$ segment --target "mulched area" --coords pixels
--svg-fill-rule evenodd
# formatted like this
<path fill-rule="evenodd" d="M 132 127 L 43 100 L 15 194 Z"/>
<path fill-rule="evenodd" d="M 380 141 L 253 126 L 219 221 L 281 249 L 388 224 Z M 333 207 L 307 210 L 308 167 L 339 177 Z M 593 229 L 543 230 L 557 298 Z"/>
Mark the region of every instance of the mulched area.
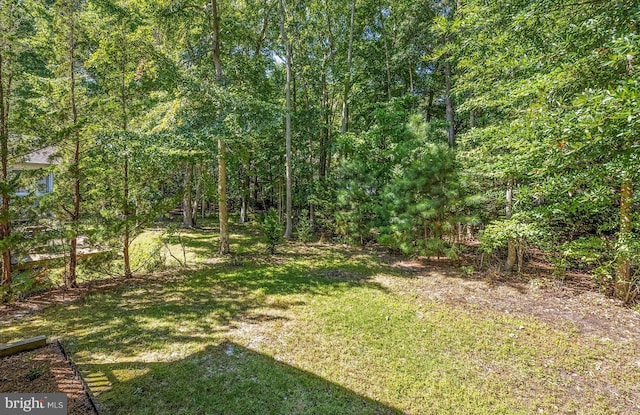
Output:
<path fill-rule="evenodd" d="M 68 415 L 98 415 L 87 395 L 81 381 L 76 374 L 70 362 L 66 359 L 63 351 L 57 343 L 52 343 L 38 349 L 0 358 L 0 393 L 66 393 L 68 400 Z"/>

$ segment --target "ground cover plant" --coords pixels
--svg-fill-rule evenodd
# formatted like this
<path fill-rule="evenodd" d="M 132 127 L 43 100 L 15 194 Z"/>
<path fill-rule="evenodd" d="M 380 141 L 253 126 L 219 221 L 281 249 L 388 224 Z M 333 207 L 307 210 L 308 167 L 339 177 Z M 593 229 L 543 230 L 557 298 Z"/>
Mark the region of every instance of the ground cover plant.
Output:
<path fill-rule="evenodd" d="M 541 287 L 537 284 L 488 282 L 484 277 L 464 276 L 456 268 L 410 260 L 378 250 L 312 243 L 286 243 L 269 256 L 266 242 L 249 226 L 237 227 L 232 239 L 232 256 L 211 256 L 218 244 L 212 231 L 190 231 L 182 236 L 191 264 L 186 268 L 166 258 L 167 266 L 160 272 L 119 280 L 110 287 L 90 290 L 73 302 L 46 307 L 19 318 L 7 311 L 0 324 L 0 343 L 40 334 L 60 338 L 82 372 L 104 414 L 212 413 L 229 414 L 270 413 L 328 414 L 439 413 L 497 414 L 530 413 L 638 413 L 640 398 L 640 318 L 637 313 L 595 293 L 567 293 L 567 286 Z"/>

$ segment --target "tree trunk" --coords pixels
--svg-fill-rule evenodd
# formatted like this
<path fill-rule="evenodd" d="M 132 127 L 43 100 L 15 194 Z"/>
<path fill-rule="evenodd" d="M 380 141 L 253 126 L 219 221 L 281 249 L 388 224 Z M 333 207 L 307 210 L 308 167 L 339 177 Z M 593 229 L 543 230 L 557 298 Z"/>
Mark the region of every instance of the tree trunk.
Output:
<path fill-rule="evenodd" d="M 451 65 L 447 62 L 444 67 L 445 79 L 445 94 L 446 116 L 446 120 L 448 124 L 447 130 L 448 134 L 448 143 L 451 148 L 455 146 L 455 115 L 451 93 L 452 84 L 451 77 Z"/>
<path fill-rule="evenodd" d="M 218 199 L 219 221 L 220 232 L 219 253 L 222 255 L 230 252 L 229 241 L 228 219 L 227 202 L 227 197 L 226 193 L 227 189 L 226 180 L 226 144 L 222 139 L 218 139 L 218 168 L 219 172 L 218 183 Z"/>
<path fill-rule="evenodd" d="M 346 133 L 349 129 L 349 109 L 348 102 L 351 86 L 352 57 L 353 49 L 353 35 L 355 15 L 356 0 L 352 0 L 350 7 L 350 16 L 349 37 L 347 55 L 347 65 L 342 106 L 341 121 L 341 133 Z"/>
<path fill-rule="evenodd" d="M 243 165 L 242 178 L 243 185 L 241 201 L 240 219 L 240 223 L 245 223 L 248 219 L 248 207 L 250 195 L 250 167 L 251 163 L 247 160 Z"/>
<path fill-rule="evenodd" d="M 241 224 L 244 224 L 247 220 L 247 198 L 244 194 L 241 199 L 240 218 L 239 220 Z"/>
<path fill-rule="evenodd" d="M 505 265 L 505 270 L 510 273 L 513 270 L 517 260 L 517 253 L 516 242 L 514 238 L 509 238 L 508 243 L 508 252 L 507 259 Z M 506 195 L 506 216 L 508 220 L 512 217 L 513 201 L 513 195 L 514 179 L 511 175 L 508 180 Z"/>
<path fill-rule="evenodd" d="M 322 89 L 321 102 L 322 124 L 320 135 L 319 173 L 320 178 L 326 178 L 327 162 L 327 150 L 329 138 L 329 119 L 328 96 L 325 68 L 322 68 L 321 83 L 321 91 Z"/>
<path fill-rule="evenodd" d="M 76 40 L 74 11 L 72 8 L 69 42 L 69 64 L 70 86 L 71 116 L 72 115 L 74 153 L 72 163 L 71 170 L 73 181 L 73 209 L 71 215 L 71 231 L 72 235 L 70 240 L 69 261 L 64 280 L 66 288 L 75 288 L 78 286 L 77 281 L 77 251 L 78 225 L 80 214 L 80 202 L 81 198 L 80 191 L 80 137 L 77 125 L 78 119 L 78 115 L 76 102 L 75 81 L 75 54 Z"/>
<path fill-rule="evenodd" d="M 201 199 L 202 195 L 202 185 L 201 178 L 203 173 L 202 170 L 202 166 L 199 162 L 199 164 L 194 166 L 193 180 L 195 181 L 195 195 L 191 202 L 191 206 L 193 227 L 197 227 L 197 220 L 199 203 Z"/>
<path fill-rule="evenodd" d="M 133 275 L 131 270 L 130 261 L 130 255 L 129 251 L 131 240 L 131 234 L 129 219 L 131 213 L 128 200 L 129 196 L 129 164 L 128 155 L 125 155 L 124 168 L 124 183 L 123 187 L 124 191 L 124 212 L 125 228 L 123 246 L 124 268 L 124 276 L 128 278 Z"/>
<path fill-rule="evenodd" d="M 620 224 L 619 237 L 618 258 L 617 275 L 614 293 L 616 297 L 626 302 L 631 301 L 631 259 L 629 255 L 628 248 L 629 238 L 632 231 L 632 214 L 633 192 L 633 187 L 631 179 L 626 175 L 622 181 L 621 185 L 620 206 Z"/>
<path fill-rule="evenodd" d="M 408 68 L 409 78 L 409 92 L 412 96 L 414 93 L 414 87 L 413 70 L 413 66 L 411 65 L 410 64 Z"/>
<path fill-rule="evenodd" d="M 11 235 L 10 210 L 10 201 L 11 195 L 9 189 L 8 162 L 9 150 L 9 117 L 11 86 L 11 76 L 4 73 L 7 65 L 0 52 L 0 158 L 2 166 L 2 188 L 1 192 L 2 202 L 0 210 L 0 236 L 4 242 L 2 252 L 2 277 L 1 286 L 10 285 L 12 280 L 11 267 L 11 253 L 8 241 Z"/>
<path fill-rule="evenodd" d="M 427 105 L 426 114 L 425 118 L 427 123 L 431 122 L 432 115 L 432 111 L 434 96 L 434 91 L 430 90 L 428 94 L 428 100 Z"/>
<path fill-rule="evenodd" d="M 522 272 L 524 254 L 525 246 L 525 241 L 522 239 L 518 239 L 517 242 L 517 272 L 520 273 Z"/>
<path fill-rule="evenodd" d="M 384 18 L 382 8 L 379 0 L 378 5 L 380 18 L 381 30 L 381 38 L 383 42 L 385 56 L 386 81 L 386 86 L 388 98 L 390 101 L 392 97 L 391 82 L 391 73 L 389 53 L 384 22 Z"/>
<path fill-rule="evenodd" d="M 222 138 L 218 138 L 218 199 L 219 221 L 220 234 L 219 249 L 219 254 L 226 254 L 230 252 L 229 243 L 227 200 L 226 167 L 226 143 Z M 215 70 L 216 80 L 219 84 L 223 77 L 221 57 L 220 58 L 219 19 L 217 5 L 217 0 L 211 0 L 212 15 L 213 21 L 213 59 Z"/>
<path fill-rule="evenodd" d="M 193 228 L 194 224 L 192 210 L 192 205 L 193 191 L 192 187 L 193 179 L 193 165 L 191 162 L 187 162 L 185 170 L 183 197 L 182 207 L 183 209 L 183 227 L 188 228 Z"/>
<path fill-rule="evenodd" d="M 127 53 L 127 46 L 125 42 L 122 46 L 123 54 L 121 65 L 121 90 L 122 130 L 124 134 L 125 145 L 123 173 L 123 202 L 124 224 L 125 230 L 123 244 L 124 272 L 124 276 L 128 278 L 133 275 L 130 264 L 130 254 L 129 250 L 131 242 L 131 229 L 130 218 L 132 213 L 129 201 L 130 186 L 129 181 L 129 169 L 128 128 L 128 108 L 127 103 L 128 91 L 126 77 Z M 123 42 L 127 39 L 122 28 L 123 32 Z"/>
<path fill-rule="evenodd" d="M 286 98 L 285 121 L 285 145 L 286 159 L 285 163 L 286 177 L 286 226 L 284 238 L 289 240 L 292 236 L 293 223 L 292 218 L 292 196 L 291 149 L 291 85 L 292 69 L 291 65 L 292 53 L 292 48 L 285 29 L 286 11 L 284 0 L 280 0 L 281 16 L 281 33 L 286 49 L 286 83 L 285 90 Z"/>

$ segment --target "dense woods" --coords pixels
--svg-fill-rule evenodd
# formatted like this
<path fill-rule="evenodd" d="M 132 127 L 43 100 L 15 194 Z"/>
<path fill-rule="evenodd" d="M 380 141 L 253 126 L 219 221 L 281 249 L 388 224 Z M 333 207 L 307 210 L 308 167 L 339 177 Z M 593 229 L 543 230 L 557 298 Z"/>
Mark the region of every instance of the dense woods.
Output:
<path fill-rule="evenodd" d="M 636 1 L 454 0 L 323 0 L 0 0 L 0 158 L 2 162 L 0 224 L 3 296 L 12 291 L 12 260 L 52 245 L 64 254 L 64 285 L 74 288 L 83 265 L 78 259 L 78 242 L 114 253 L 108 259 L 111 272 L 130 276 L 136 272 L 130 245 L 143 230 L 179 210 L 184 227 L 196 227 L 204 217 L 215 216 L 220 234 L 219 254 L 229 254 L 229 222 L 281 221 L 284 238 L 307 237 L 310 230 L 319 238 L 363 245 L 376 243 L 409 255 L 458 257 L 477 238 L 484 265 L 518 273 L 534 248 L 550 262 L 558 276 L 571 269 L 587 270 L 611 294 L 628 303 L 639 297 L 640 255 L 637 184 L 640 172 L 640 35 L 640 8 Z M 44 172 L 11 169 L 29 154 L 47 147 L 55 148 L 53 193 L 39 194 L 38 183 Z"/>

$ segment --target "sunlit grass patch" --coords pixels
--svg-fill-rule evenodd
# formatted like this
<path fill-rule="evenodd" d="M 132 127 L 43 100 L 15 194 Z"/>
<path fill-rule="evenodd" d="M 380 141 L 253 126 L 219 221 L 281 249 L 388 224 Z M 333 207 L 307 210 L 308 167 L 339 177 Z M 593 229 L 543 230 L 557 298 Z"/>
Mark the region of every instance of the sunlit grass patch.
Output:
<path fill-rule="evenodd" d="M 318 244 L 287 244 L 274 256 L 267 255 L 257 236 L 242 233 L 247 250 L 232 256 L 216 257 L 217 241 L 212 232 L 189 231 L 184 238 L 187 252 L 194 259 L 188 268 L 168 265 L 165 272 L 128 281 L 108 290 L 93 291 L 73 304 L 53 307 L 1 328 L 1 342 L 41 334 L 61 338 L 97 393 L 105 414 L 221 413 L 238 414 L 268 413 L 373 414 L 406 412 L 416 414 L 623 413 L 631 407 L 627 400 L 640 395 L 640 366 L 626 367 L 627 357 L 637 354 L 636 343 L 620 344 L 555 328 L 532 317 L 512 315 L 467 304 L 451 304 L 421 295 L 421 279 L 381 260 L 377 252 Z"/>

